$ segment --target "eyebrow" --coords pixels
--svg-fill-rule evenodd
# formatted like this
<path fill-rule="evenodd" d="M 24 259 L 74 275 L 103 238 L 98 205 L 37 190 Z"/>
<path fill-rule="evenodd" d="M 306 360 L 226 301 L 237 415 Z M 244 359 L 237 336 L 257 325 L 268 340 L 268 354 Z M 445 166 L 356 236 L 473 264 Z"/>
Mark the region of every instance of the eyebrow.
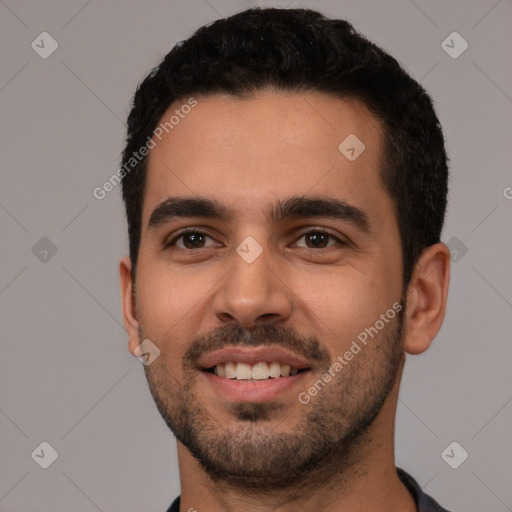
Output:
<path fill-rule="evenodd" d="M 185 198 L 181 197 L 170 197 L 156 206 L 151 215 L 148 224 L 148 229 L 155 228 L 163 224 L 174 221 L 178 218 L 201 217 L 218 219 L 224 221 L 229 220 L 231 216 L 226 207 L 220 202 L 216 200 L 200 197 Z"/>
<path fill-rule="evenodd" d="M 270 207 L 266 213 L 266 218 L 275 224 L 285 220 L 315 217 L 328 218 L 347 221 L 366 234 L 371 234 L 372 230 L 368 215 L 361 209 L 344 201 L 328 197 L 317 197 L 298 196 L 279 201 Z M 233 213 L 220 201 L 204 197 L 170 197 L 155 207 L 150 216 L 148 223 L 148 230 L 156 228 L 166 223 L 171 222 L 179 218 L 201 217 L 215 219 L 227 222 L 233 217 Z"/>

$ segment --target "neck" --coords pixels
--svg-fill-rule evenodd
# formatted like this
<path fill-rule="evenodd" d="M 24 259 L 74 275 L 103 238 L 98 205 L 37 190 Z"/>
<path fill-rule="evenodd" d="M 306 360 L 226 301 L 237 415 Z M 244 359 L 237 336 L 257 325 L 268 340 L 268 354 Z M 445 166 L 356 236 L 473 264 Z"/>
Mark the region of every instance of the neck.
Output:
<path fill-rule="evenodd" d="M 262 493 L 255 491 L 242 490 L 225 482 L 212 480 L 184 445 L 178 442 L 178 457 L 181 485 L 181 511 L 196 510 L 200 512 L 268 512 L 278 510 L 284 512 L 300 510 L 318 510 L 319 502 L 322 509 L 338 512 L 355 512 L 372 510 L 372 512 L 415 512 L 416 508 L 412 497 L 396 474 L 394 459 L 394 423 L 400 378 L 398 374 L 393 388 L 376 419 L 355 448 L 356 452 L 349 462 L 346 453 L 335 453 L 330 455 L 323 465 L 315 470 L 316 475 L 308 474 L 309 481 L 315 482 L 314 487 L 302 482 L 297 487 Z"/>

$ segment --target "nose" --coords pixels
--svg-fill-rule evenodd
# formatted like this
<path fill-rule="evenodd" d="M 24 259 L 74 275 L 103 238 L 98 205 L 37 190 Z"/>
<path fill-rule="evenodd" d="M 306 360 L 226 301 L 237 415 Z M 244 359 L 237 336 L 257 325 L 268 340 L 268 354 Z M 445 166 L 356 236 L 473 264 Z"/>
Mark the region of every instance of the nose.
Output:
<path fill-rule="evenodd" d="M 268 249 L 264 249 L 257 259 L 251 262 L 245 261 L 235 250 L 231 256 L 230 270 L 222 281 L 213 299 L 213 309 L 216 316 L 221 322 L 226 323 L 237 321 L 241 326 L 249 329 L 263 323 L 285 322 L 291 315 L 293 300 L 292 292 L 284 282 L 282 269 L 279 269 L 277 259 L 272 257 Z"/>

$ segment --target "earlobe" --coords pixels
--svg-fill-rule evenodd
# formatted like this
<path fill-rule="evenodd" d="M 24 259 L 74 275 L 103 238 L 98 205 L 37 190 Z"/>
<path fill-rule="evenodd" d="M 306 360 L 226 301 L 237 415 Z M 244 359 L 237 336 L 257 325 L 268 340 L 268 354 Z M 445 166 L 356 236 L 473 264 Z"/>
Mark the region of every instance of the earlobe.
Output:
<path fill-rule="evenodd" d="M 129 338 L 129 350 L 133 356 L 134 351 L 139 344 L 139 324 L 136 315 L 135 284 L 132 279 L 131 272 L 131 260 L 129 256 L 126 256 L 121 259 L 119 268 L 120 270 L 121 296 L 123 315 L 123 322 Z"/>
<path fill-rule="evenodd" d="M 405 320 L 405 337 L 404 350 L 410 354 L 418 354 L 427 350 L 440 329 L 445 315 L 449 283 L 450 265 L 450 251 L 444 243 L 437 243 L 424 249 L 415 267 L 408 289 Z"/>

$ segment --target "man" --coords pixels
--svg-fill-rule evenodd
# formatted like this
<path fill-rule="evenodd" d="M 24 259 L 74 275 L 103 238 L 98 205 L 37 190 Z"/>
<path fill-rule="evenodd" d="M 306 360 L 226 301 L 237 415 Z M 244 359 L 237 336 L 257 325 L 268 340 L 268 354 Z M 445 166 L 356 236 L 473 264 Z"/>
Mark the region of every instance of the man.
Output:
<path fill-rule="evenodd" d="M 405 354 L 424 353 L 438 332 L 444 318 L 449 278 L 450 251 L 440 241 L 447 196 L 447 162 L 442 132 L 428 95 L 391 57 L 361 36 L 345 21 L 328 19 L 311 10 L 251 9 L 201 28 L 189 39 L 178 44 L 138 88 L 128 123 L 128 141 L 123 156 L 123 191 L 129 227 L 130 253 L 120 264 L 124 317 L 131 353 L 143 359 L 147 380 L 160 413 L 177 438 L 181 493 L 168 511 L 321 511 L 423 512 L 444 510 L 421 490 L 413 478 L 395 467 L 393 442 L 396 405 Z"/>

